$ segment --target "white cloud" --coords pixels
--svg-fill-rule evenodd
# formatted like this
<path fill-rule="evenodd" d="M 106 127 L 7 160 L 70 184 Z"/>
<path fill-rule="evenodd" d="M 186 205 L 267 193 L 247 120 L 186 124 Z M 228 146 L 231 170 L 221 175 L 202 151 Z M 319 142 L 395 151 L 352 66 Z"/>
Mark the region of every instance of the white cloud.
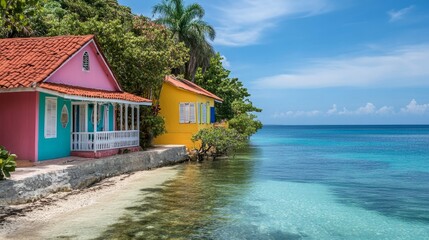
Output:
<path fill-rule="evenodd" d="M 230 68 L 231 66 L 231 65 L 227 58 L 225 58 L 227 57 L 223 55 L 221 56 L 222 60 L 221 61 L 224 68 Z"/>
<path fill-rule="evenodd" d="M 384 106 L 382 107 L 375 112 L 380 115 L 385 115 L 394 114 L 395 112 L 393 107 Z"/>
<path fill-rule="evenodd" d="M 338 115 L 366 115 L 373 114 L 377 112 L 375 105 L 371 103 L 368 103 L 364 106 L 360 107 L 355 110 L 349 110 L 345 108 L 343 108 L 343 110 L 339 112 L 338 111 Z"/>
<path fill-rule="evenodd" d="M 337 104 L 333 104 L 331 108 L 326 111 L 319 110 L 305 111 L 300 110 L 294 111 L 281 112 L 277 112 L 272 116 L 275 118 L 286 118 L 309 117 L 318 117 L 341 116 L 385 116 L 401 114 L 421 114 L 429 113 L 429 104 L 418 104 L 416 100 L 414 99 L 399 111 L 397 113 L 394 107 L 390 106 L 385 106 L 378 108 L 372 103 L 368 102 L 363 106 L 359 107 L 354 110 L 350 110 L 345 107 L 344 106 L 342 110 L 338 110 Z"/>
<path fill-rule="evenodd" d="M 395 49 L 381 55 L 344 57 L 329 59 L 321 59 L 312 61 L 306 66 L 299 68 L 292 73 L 288 73 L 266 77 L 255 81 L 255 86 L 259 88 L 271 88 L 275 89 L 284 88 L 313 88 L 336 87 L 354 87 L 377 86 L 404 87 L 402 86 L 429 86 L 429 67 L 426 66 L 429 61 L 429 45 L 417 45 L 413 46 L 407 46 Z"/>
<path fill-rule="evenodd" d="M 314 111 L 293 111 L 281 112 L 277 112 L 272 116 L 275 118 L 282 118 L 299 117 L 312 117 L 319 116 L 323 114 L 322 112 L 317 110 L 312 110 Z"/>
<path fill-rule="evenodd" d="M 304 117 L 327 116 L 348 116 L 371 115 L 382 115 L 395 114 L 394 108 L 389 106 L 384 106 L 378 109 L 373 103 L 367 103 L 366 105 L 358 108 L 354 110 L 349 110 L 345 107 L 343 107 L 343 110 L 339 111 L 337 107 L 337 104 L 333 104 L 332 108 L 331 108 L 326 111 L 317 110 L 307 111 L 303 111 L 299 110 L 297 111 L 277 112 L 272 116 L 275 118 L 281 118 L 300 117 Z"/>
<path fill-rule="evenodd" d="M 405 15 L 409 13 L 409 12 L 415 7 L 412 5 L 405 8 L 399 10 L 395 10 L 393 9 L 388 11 L 387 13 L 389 16 L 389 22 L 394 22 L 403 19 Z"/>
<path fill-rule="evenodd" d="M 337 113 L 337 105 L 335 104 L 334 103 L 331 109 L 330 109 L 326 112 L 328 115 L 332 115 L 336 113 Z"/>
<path fill-rule="evenodd" d="M 219 1 L 219 6 L 223 5 L 226 7 L 219 7 L 217 17 L 219 25 L 216 29 L 217 35 L 215 43 L 220 45 L 237 46 L 243 46 L 255 44 L 259 41 L 262 36 L 264 31 L 275 26 L 275 22 L 281 18 L 290 17 L 306 17 L 325 13 L 332 10 L 332 6 L 329 0 L 267 0 L 263 1 L 257 0 L 240 0 L 232 1 Z"/>
<path fill-rule="evenodd" d="M 423 114 L 429 111 L 429 104 L 418 104 L 416 100 L 414 99 L 412 99 L 410 103 L 406 106 L 404 107 L 406 108 L 401 108 L 401 112 L 404 113 L 419 114 Z"/>

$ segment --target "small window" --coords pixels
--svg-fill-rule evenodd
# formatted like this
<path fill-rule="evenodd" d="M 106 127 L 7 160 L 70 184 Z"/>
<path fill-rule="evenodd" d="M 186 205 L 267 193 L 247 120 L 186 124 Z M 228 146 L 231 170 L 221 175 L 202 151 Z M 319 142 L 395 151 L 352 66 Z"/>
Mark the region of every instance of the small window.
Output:
<path fill-rule="evenodd" d="M 180 103 L 179 108 L 179 122 L 182 123 L 194 123 L 196 122 L 195 107 L 195 103 Z"/>
<path fill-rule="evenodd" d="M 44 134 L 45 138 L 56 138 L 57 136 L 57 98 L 49 97 L 48 96 L 45 100 L 45 125 Z"/>
<path fill-rule="evenodd" d="M 64 103 L 64 105 L 61 112 L 61 118 L 60 120 L 63 128 L 66 128 L 69 122 L 69 115 L 67 106 Z"/>
<path fill-rule="evenodd" d="M 84 71 L 88 71 L 90 70 L 89 59 L 89 53 L 85 51 L 83 55 L 83 69 Z"/>

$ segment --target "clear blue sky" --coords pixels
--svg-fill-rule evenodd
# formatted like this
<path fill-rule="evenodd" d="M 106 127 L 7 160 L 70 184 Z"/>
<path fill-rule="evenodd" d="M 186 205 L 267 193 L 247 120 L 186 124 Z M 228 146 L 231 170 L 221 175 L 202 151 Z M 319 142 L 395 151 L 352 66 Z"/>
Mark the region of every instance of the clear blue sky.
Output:
<path fill-rule="evenodd" d="M 265 111 L 258 116 L 266 124 L 429 124 L 429 0 L 299 0 L 216 0 L 192 1 L 186 0 L 187 4 L 197 2 L 207 10 L 205 20 L 215 27 L 218 36 L 212 45 L 226 58 L 224 65 L 232 71 L 231 76 L 240 78 L 252 95 L 251 100 Z M 134 13 L 152 17 L 151 12 L 152 6 L 161 1 L 145 0 L 118 0 L 122 4 L 130 7 Z"/>

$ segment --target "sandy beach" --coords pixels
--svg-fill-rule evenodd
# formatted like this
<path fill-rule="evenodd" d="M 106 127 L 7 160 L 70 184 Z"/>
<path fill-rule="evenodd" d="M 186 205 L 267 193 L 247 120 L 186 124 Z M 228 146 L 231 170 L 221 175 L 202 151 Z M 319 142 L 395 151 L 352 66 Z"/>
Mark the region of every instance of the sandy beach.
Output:
<path fill-rule="evenodd" d="M 36 202 L 22 205 L 12 206 L 7 210 L 15 215 L 6 217 L 0 224 L 0 239 L 55 239 L 60 238 L 71 239 L 89 239 L 97 237 L 106 227 L 116 222 L 125 212 L 127 207 L 132 206 L 137 200 L 141 200 L 148 195 L 139 190 L 141 189 L 158 187 L 166 181 L 175 177 L 178 172 L 178 166 L 171 166 L 148 171 L 141 171 L 130 174 L 118 176 L 106 179 L 91 187 L 86 189 L 69 192 L 62 192 L 51 195 Z"/>

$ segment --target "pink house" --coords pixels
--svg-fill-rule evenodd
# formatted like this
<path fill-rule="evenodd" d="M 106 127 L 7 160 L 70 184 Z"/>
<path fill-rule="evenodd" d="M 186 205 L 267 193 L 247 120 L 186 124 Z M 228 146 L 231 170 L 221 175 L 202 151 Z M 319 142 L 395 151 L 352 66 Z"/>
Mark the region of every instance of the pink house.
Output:
<path fill-rule="evenodd" d="M 0 39 L 0 144 L 23 160 L 38 161 L 76 155 L 80 156 L 97 157 L 115 154 L 121 149 L 127 148 L 135 149 L 139 147 L 139 123 L 140 119 L 139 106 L 152 105 L 150 100 L 124 92 L 112 72 L 93 35 L 85 36 L 63 36 L 53 37 Z"/>

